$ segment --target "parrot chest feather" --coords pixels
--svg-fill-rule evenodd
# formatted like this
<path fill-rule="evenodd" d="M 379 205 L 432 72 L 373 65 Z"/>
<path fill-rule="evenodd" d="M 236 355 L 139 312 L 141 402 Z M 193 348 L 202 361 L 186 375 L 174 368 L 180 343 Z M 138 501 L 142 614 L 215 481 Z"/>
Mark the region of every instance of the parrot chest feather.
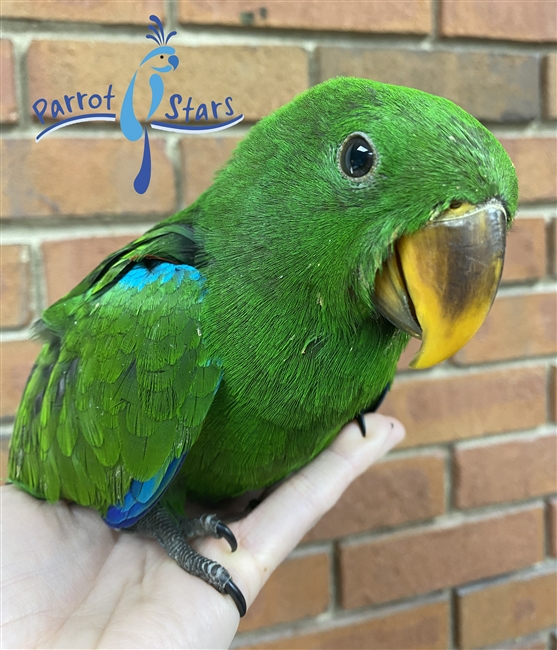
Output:
<path fill-rule="evenodd" d="M 303 335 L 290 342 L 290 348 L 282 348 L 282 357 L 258 336 L 247 337 L 231 348 L 238 356 L 223 359 L 224 374 L 221 386 L 204 424 L 200 437 L 184 463 L 182 474 L 188 492 L 204 499 L 217 500 L 272 484 L 304 465 L 330 443 L 342 427 L 381 395 L 394 376 L 397 360 L 409 337 L 387 323 L 374 329 L 371 320 L 368 326 L 350 337 L 333 334 L 311 337 L 309 345 Z M 219 339 L 218 333 L 214 331 L 208 340 Z M 239 332 L 233 332 L 236 343 Z"/>

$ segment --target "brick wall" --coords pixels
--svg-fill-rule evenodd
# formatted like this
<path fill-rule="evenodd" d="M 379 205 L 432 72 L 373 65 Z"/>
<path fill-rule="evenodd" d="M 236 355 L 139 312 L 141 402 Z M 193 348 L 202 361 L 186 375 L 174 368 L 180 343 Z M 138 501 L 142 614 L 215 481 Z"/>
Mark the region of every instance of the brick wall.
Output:
<path fill-rule="evenodd" d="M 3 0 L 2 83 L 0 118 L 2 125 L 2 345 L 1 444 L 3 469 L 12 420 L 23 385 L 39 346 L 29 336 L 32 321 L 107 255 L 163 217 L 195 199 L 252 124 L 308 86 L 338 74 L 358 75 L 424 89 L 450 98 L 481 119 L 498 136 L 517 165 L 522 207 L 509 241 L 502 288 L 487 321 L 473 341 L 453 359 L 429 371 L 408 372 L 405 352 L 397 381 L 381 410 L 398 416 L 409 429 L 405 444 L 356 482 L 271 579 L 241 625 L 237 646 L 265 648 L 549 648 L 556 623 L 555 564 L 557 531 L 556 464 L 556 229 L 557 10 L 554 2 L 533 0 L 432 0 L 259 2 L 228 0 L 47 1 Z M 34 143 L 39 127 L 29 107 L 37 97 L 58 98 L 76 91 L 95 92 L 111 83 L 122 92 L 147 48 L 144 37 L 148 14 L 157 13 L 179 35 L 173 39 L 183 66 L 169 90 L 190 93 L 197 102 L 233 95 L 235 104 L 247 117 L 242 125 L 212 138 L 152 135 L 154 178 L 149 192 L 140 198 L 131 188 L 139 163 L 137 147 L 123 139 L 115 125 L 78 125 Z"/>

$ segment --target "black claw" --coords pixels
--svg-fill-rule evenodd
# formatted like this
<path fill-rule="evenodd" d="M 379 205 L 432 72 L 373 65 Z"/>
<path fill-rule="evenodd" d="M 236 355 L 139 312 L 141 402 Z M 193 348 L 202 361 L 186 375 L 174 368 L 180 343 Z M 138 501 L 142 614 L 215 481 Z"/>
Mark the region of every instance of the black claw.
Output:
<path fill-rule="evenodd" d="M 236 551 L 238 546 L 237 540 L 231 530 L 223 522 L 219 522 L 216 527 L 216 531 L 220 538 L 224 538 L 229 544 L 232 552 Z"/>
<path fill-rule="evenodd" d="M 363 412 L 359 412 L 354 418 L 359 427 L 363 437 L 366 437 L 366 426 L 364 417 L 362 413 Z"/>
<path fill-rule="evenodd" d="M 240 617 L 242 617 L 246 614 L 247 608 L 246 602 L 244 597 L 242 593 L 239 589 L 235 584 L 231 578 L 224 587 L 224 591 L 233 599 L 236 605 L 239 612 Z"/>

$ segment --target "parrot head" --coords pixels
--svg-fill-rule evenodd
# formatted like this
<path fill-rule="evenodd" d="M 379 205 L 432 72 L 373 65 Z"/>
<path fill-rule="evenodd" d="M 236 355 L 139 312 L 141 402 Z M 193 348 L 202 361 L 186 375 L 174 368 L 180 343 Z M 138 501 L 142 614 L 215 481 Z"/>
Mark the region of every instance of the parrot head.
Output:
<path fill-rule="evenodd" d="M 139 67 L 148 62 L 151 61 L 150 67 L 154 70 L 163 73 L 175 70 L 178 66 L 179 60 L 175 53 L 175 48 L 165 45 L 156 48 L 143 58 Z"/>
<path fill-rule="evenodd" d="M 153 70 L 163 73 L 173 71 L 178 67 L 179 61 L 174 48 L 168 45 L 168 41 L 177 33 L 174 30 L 165 36 L 164 28 L 160 19 L 155 15 L 151 15 L 150 18 L 154 25 L 148 26 L 152 33 L 148 33 L 146 38 L 154 41 L 158 46 L 143 58 L 139 67 L 148 62 L 151 61 L 150 65 Z"/>
<path fill-rule="evenodd" d="M 423 342 L 411 366 L 425 369 L 451 356 L 474 335 L 490 309 L 501 277 L 506 235 L 517 209 L 517 181 L 513 164 L 497 139 L 474 118 L 450 101 L 417 90 L 354 78 L 335 78 L 310 89 L 256 125 L 238 147 L 232 160 L 215 182 L 236 186 L 228 195 L 237 205 L 240 218 L 226 219 L 218 226 L 230 230 L 231 254 L 242 255 L 241 247 L 261 262 L 261 286 L 274 286 L 280 276 L 293 292 L 312 287 L 322 310 L 344 320 L 346 328 L 368 318 L 384 327 L 386 321 Z"/>

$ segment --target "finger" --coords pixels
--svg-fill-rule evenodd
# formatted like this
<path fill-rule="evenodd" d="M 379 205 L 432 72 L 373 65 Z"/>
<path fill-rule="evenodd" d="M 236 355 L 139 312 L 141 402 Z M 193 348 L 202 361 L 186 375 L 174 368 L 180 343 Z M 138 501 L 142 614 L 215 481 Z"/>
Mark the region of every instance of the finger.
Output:
<path fill-rule="evenodd" d="M 305 534 L 337 501 L 353 480 L 403 439 L 405 433 L 403 425 L 395 419 L 376 414 L 367 414 L 366 418 L 367 436 L 363 438 L 358 427 L 352 423 L 345 427 L 331 446 L 323 451 L 319 456 L 284 483 L 247 517 L 232 526 L 239 542 L 239 549 L 234 555 L 234 573 L 250 604 L 271 573 L 299 542 Z"/>

